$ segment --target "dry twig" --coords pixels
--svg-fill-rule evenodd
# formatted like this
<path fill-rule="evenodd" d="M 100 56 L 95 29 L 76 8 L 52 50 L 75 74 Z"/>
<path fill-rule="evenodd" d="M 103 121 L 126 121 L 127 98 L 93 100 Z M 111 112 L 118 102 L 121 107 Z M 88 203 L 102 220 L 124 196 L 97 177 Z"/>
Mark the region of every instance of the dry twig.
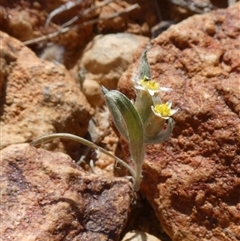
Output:
<path fill-rule="evenodd" d="M 77 21 L 80 17 L 82 17 L 86 15 L 92 11 L 96 9 L 100 8 L 114 1 L 115 0 L 106 0 L 99 4 L 87 9 L 67 22 L 62 25 L 61 28 L 67 27 L 68 26 L 72 24 Z"/>
<path fill-rule="evenodd" d="M 48 26 L 53 17 L 59 14 L 76 6 L 80 4 L 83 0 L 78 0 L 76 1 L 70 1 L 53 10 L 49 15 L 46 21 L 45 27 L 49 27 Z"/>
<path fill-rule="evenodd" d="M 71 30 L 80 28 L 85 27 L 89 25 L 92 25 L 100 21 L 108 20 L 116 17 L 134 10 L 140 7 L 139 4 L 134 4 L 123 10 L 123 11 L 112 14 L 106 17 L 94 19 L 84 22 L 80 24 L 62 28 L 62 26 L 59 30 L 49 34 L 33 39 L 22 42 L 26 45 L 29 45 L 34 44 L 47 40 L 49 40 L 61 34 L 67 33 L 67 32 Z M 94 8 L 95 9 L 100 6 L 99 5 Z M 68 22 L 67 22 L 68 24 L 66 25 L 72 24 Z M 111 2 L 109 0 L 107 1 Z M 74 19 L 70 20 L 71 21 Z"/>
<path fill-rule="evenodd" d="M 212 10 L 216 8 L 210 3 L 212 2 L 206 3 L 197 3 L 191 0 L 171 0 L 169 1 L 173 3 L 186 9 L 188 9 L 193 12 L 201 14 L 207 12 L 211 11 Z"/>

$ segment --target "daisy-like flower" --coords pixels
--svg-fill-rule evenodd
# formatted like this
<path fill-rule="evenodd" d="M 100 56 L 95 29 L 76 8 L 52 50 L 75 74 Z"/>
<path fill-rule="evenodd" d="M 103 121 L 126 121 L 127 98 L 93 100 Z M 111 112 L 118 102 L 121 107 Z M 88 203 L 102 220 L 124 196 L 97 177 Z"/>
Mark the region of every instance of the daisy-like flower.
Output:
<path fill-rule="evenodd" d="M 174 126 L 174 122 L 171 116 L 176 113 L 179 109 L 171 109 L 172 103 L 170 102 L 163 104 L 160 99 L 154 99 L 153 102 L 154 103 L 151 107 L 151 112 L 144 124 L 144 131 L 145 142 L 148 143 L 159 143 L 167 139 L 170 135 Z M 167 120 L 167 124 L 166 128 L 164 128 L 166 122 Z"/>
<path fill-rule="evenodd" d="M 157 104 L 153 106 L 151 106 L 151 108 L 155 115 L 156 115 L 161 118 L 166 120 L 173 115 L 179 110 L 177 109 L 171 109 L 172 103 L 170 102 L 168 102 L 164 104 Z"/>
<path fill-rule="evenodd" d="M 160 84 L 157 82 L 151 79 L 146 76 L 143 77 L 145 78 L 143 78 L 139 81 L 138 81 L 136 86 L 135 87 L 136 89 L 148 91 L 148 93 L 152 96 L 156 93 L 160 92 L 161 91 L 170 91 L 173 89 L 166 87 L 160 87 Z"/>

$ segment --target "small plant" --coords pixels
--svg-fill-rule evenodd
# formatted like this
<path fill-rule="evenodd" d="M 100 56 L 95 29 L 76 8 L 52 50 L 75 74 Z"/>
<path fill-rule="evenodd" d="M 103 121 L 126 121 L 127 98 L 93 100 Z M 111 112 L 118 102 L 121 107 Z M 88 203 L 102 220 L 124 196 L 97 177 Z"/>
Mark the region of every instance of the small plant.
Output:
<path fill-rule="evenodd" d="M 171 91 L 171 88 L 162 87 L 151 78 L 150 66 L 147 60 L 146 52 L 144 52 L 141 57 L 138 80 L 134 80 L 136 95 L 136 100 L 133 102 L 120 92 L 116 90 L 108 91 L 104 86 L 102 89 L 107 105 L 112 115 L 114 123 L 121 134 L 129 144 L 132 165 L 131 166 L 109 152 L 93 143 L 83 138 L 71 134 L 65 133 L 49 134 L 51 135 L 44 136 L 33 142 L 32 145 L 37 145 L 41 143 L 49 141 L 56 138 L 64 138 L 74 140 L 104 153 L 114 158 L 128 170 L 132 176 L 133 180 L 133 187 L 135 191 L 139 190 L 140 184 L 142 180 L 142 166 L 144 158 L 145 146 L 149 144 L 159 143 L 165 141 L 170 135 L 174 127 L 174 122 L 171 116 L 177 112 L 177 109 L 171 109 L 172 104 L 171 102 L 163 103 L 162 102 L 159 96 L 159 91 Z M 168 126 L 164 129 L 166 121 Z"/>

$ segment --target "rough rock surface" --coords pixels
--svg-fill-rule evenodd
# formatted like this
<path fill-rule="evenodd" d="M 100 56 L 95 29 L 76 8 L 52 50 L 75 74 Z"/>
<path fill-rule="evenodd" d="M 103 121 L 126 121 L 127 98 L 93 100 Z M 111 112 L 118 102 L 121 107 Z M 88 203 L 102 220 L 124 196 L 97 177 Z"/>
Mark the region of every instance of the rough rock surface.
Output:
<path fill-rule="evenodd" d="M 81 92 L 79 87 L 72 78 L 64 66 L 41 60 L 29 49 L 17 40 L 2 32 L 0 33 L 1 43 L 1 61 L 3 68 L 1 68 L 1 108 L 0 110 L 2 130 L 1 135 L 1 149 L 11 144 L 29 142 L 43 135 L 58 132 L 66 132 L 82 136 L 87 132 L 91 109 L 85 97 Z M 76 149 L 76 143 L 72 143 L 66 142 L 64 148 L 70 152 Z M 48 146 L 50 149 L 56 147 L 56 143 Z"/>
<path fill-rule="evenodd" d="M 84 51 L 84 53 L 78 64 L 79 72 L 83 67 L 86 71 L 85 78 L 90 80 L 94 80 L 103 85 L 107 88 L 112 89 L 116 88 L 118 81 L 122 74 L 128 67 L 131 62 L 132 64 L 133 57 L 135 52 L 140 45 L 146 43 L 149 39 L 149 38 L 132 34 L 124 33 L 119 33 L 117 34 L 99 35 L 94 38 L 92 42 L 90 42 Z"/>
<path fill-rule="evenodd" d="M 240 4 L 238 3 L 228 9 L 215 11 L 201 16 L 194 16 L 174 26 L 152 41 L 152 46 L 148 53 L 148 57 L 152 71 L 152 77 L 163 86 L 172 87 L 175 91 L 166 93 L 161 93 L 163 101 L 171 100 L 174 107 L 180 108 L 179 112 L 174 117 L 176 125 L 171 137 L 166 143 L 148 146 L 145 160 L 141 190 L 142 194 L 147 197 L 154 209 L 164 229 L 173 241 L 240 241 L 240 24 Z M 119 82 L 119 89 L 129 95 L 133 95 L 130 85 L 135 63 Z"/>
<path fill-rule="evenodd" d="M 151 27 L 157 24 L 158 19 L 157 15 L 157 11 L 153 1 L 138 0 L 133 2 L 130 0 L 119 1 L 117 0 L 103 7 L 91 11 L 83 16 L 80 16 L 78 20 L 71 25 L 67 32 L 52 36 L 49 35 L 57 32 L 61 26 L 91 7 L 99 5 L 103 1 L 93 0 L 78 1 L 64 0 L 39 0 L 33 1 L 29 0 L 15 1 L 2 0 L 0 8 L 0 30 L 3 31 L 27 44 L 39 54 L 46 48 L 46 43 L 51 42 L 64 46 L 65 51 L 64 58 L 64 65 L 69 69 L 75 65 L 81 54 L 81 51 L 94 35 L 94 28 L 98 33 L 123 32 L 127 32 L 149 36 L 151 35 Z M 67 10 L 53 16 L 47 27 L 45 23 L 51 12 L 67 3 L 71 3 L 80 3 Z M 139 3 L 139 8 L 121 15 L 120 13 L 135 3 Z M 88 21 L 96 20 L 100 18 L 108 18 L 111 14 L 116 16 L 108 20 L 103 20 L 85 25 Z M 78 27 L 72 28 L 75 23 Z"/>
<path fill-rule="evenodd" d="M 97 81 L 88 79 L 89 80 L 84 81 L 83 86 L 83 92 L 87 99 L 90 104 L 94 107 L 100 106 L 99 107 L 103 105 L 105 101 L 104 98 L 101 88 L 100 84 Z"/>
<path fill-rule="evenodd" d="M 10 146 L 0 151 L 1 161 L 0 175 L 1 187 L 1 225 L 0 234 L 1 240 L 8 241 L 27 241 L 48 240 L 61 241 L 65 240 L 80 241 L 94 241 L 98 240 L 105 241 L 117 241 L 127 219 L 132 199 L 132 191 L 131 186 L 128 180 L 123 178 L 105 178 L 87 173 L 73 163 L 70 157 L 62 153 L 55 153 L 40 149 L 28 146 L 28 144 L 19 144 Z"/>
<path fill-rule="evenodd" d="M 102 8 L 99 14 L 99 18 L 105 18 L 113 14 L 119 13 L 123 11 L 127 8 L 131 6 L 135 3 L 138 3 L 139 7 L 133 11 L 115 17 L 115 18 L 103 21 L 99 21 L 97 25 L 99 31 L 104 33 L 105 32 L 109 33 L 110 32 L 126 32 L 140 35 L 149 36 L 151 35 L 151 28 L 156 25 L 159 20 L 158 11 L 160 11 L 157 1 L 134 0 L 136 1 L 128 0 L 116 0 Z"/>
<path fill-rule="evenodd" d="M 75 6 L 67 11 L 55 15 L 50 22 L 49 26 L 45 26 L 47 18 L 52 11 L 57 8 L 69 1 L 60 0 L 48 1 L 34 1 L 24 0 L 20 2 L 9 1 L 7 0 L 2 0 L 1 3 L 2 6 L 0 16 L 3 24 L 1 24 L 0 29 L 5 32 L 18 39 L 24 41 L 32 39 L 57 31 L 60 26 L 75 16 L 80 12 L 78 11 L 84 10 L 90 7 L 92 1 L 82 1 L 82 3 Z M 80 29 L 78 31 L 72 30 L 67 33 L 57 37 L 53 38 L 53 42 L 61 43 L 66 46 L 76 47 L 77 46 L 79 47 L 85 45 L 87 39 L 89 40 L 92 33 L 92 26 L 88 26 Z M 81 22 L 85 20 L 85 18 L 81 18 Z"/>

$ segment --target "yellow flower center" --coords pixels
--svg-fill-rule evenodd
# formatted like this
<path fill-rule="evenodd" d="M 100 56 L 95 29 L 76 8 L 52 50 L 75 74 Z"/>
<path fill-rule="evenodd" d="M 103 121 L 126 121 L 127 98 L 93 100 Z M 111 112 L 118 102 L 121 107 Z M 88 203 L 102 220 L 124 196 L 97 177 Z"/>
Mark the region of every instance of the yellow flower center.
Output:
<path fill-rule="evenodd" d="M 156 81 L 152 80 L 148 80 L 148 79 L 144 77 L 144 78 L 140 80 L 140 85 L 150 90 L 159 90 L 160 88 L 159 82 L 158 84 Z"/>
<path fill-rule="evenodd" d="M 158 104 L 154 106 L 154 111 L 159 114 L 163 117 L 169 117 L 171 114 L 171 109 L 170 109 L 168 104 Z"/>

